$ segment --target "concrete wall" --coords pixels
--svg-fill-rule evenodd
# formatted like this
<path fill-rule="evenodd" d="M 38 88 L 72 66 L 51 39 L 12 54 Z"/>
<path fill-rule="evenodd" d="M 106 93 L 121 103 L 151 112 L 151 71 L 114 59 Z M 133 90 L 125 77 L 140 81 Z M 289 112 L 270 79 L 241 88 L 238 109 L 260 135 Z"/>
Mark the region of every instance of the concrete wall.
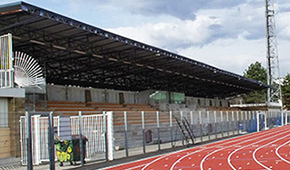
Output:
<path fill-rule="evenodd" d="M 123 93 L 125 103 L 131 103 L 129 104 L 137 103 L 137 96 L 138 98 L 137 92 L 122 91 L 112 90 L 103 89 L 89 88 L 85 88 L 73 86 L 48 85 L 47 84 L 46 90 L 47 88 L 47 99 L 51 101 L 66 101 L 85 102 L 86 100 L 85 95 L 85 91 L 89 91 L 91 96 L 92 102 L 105 103 L 119 103 L 119 93 Z"/>
<path fill-rule="evenodd" d="M 186 105 L 189 106 L 210 106 L 210 100 L 212 104 L 212 106 L 221 107 L 228 107 L 228 101 L 224 99 L 213 98 L 211 99 L 207 98 L 203 98 L 191 97 L 187 96 L 186 99 Z M 200 101 L 200 104 L 197 102 Z M 221 104 L 223 105 L 220 105 Z"/>

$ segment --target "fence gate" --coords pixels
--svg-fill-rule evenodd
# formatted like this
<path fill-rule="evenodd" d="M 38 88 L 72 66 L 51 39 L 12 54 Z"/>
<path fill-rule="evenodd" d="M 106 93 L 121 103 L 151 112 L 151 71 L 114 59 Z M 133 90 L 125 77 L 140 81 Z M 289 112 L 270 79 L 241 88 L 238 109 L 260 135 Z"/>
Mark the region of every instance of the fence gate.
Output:
<path fill-rule="evenodd" d="M 82 126 L 83 124 L 82 131 L 83 129 L 82 135 L 87 137 L 88 141 L 86 145 L 86 159 L 90 159 L 96 154 L 105 152 L 105 142 L 103 133 L 104 129 L 104 122 L 103 115 L 87 115 L 82 117 Z M 42 117 L 39 115 L 35 115 L 31 117 L 32 144 L 33 160 L 33 165 L 39 165 L 40 163 L 49 161 L 48 144 L 49 137 L 48 134 L 48 128 L 49 126 L 48 117 Z M 25 115 L 20 118 L 20 129 L 21 159 L 22 165 L 27 165 L 27 146 L 26 139 L 27 131 L 26 133 Z M 70 116 L 71 126 L 71 135 L 79 135 L 79 120 L 78 116 Z M 60 122 L 59 116 L 54 116 L 54 128 L 59 129 L 59 120 Z M 56 132 L 59 133 L 59 131 Z"/>

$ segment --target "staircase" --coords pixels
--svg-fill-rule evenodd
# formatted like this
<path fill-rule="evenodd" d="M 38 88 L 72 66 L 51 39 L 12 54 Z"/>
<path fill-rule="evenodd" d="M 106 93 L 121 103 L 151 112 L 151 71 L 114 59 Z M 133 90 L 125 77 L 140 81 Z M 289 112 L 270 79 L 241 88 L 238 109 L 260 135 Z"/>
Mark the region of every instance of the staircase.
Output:
<path fill-rule="evenodd" d="M 193 145 L 195 143 L 194 141 L 195 137 L 189 123 L 185 117 L 180 118 L 176 117 L 175 118 L 177 123 L 180 129 L 180 130 L 182 133 L 187 144 L 188 145 L 190 144 L 190 140 L 191 140 Z"/>

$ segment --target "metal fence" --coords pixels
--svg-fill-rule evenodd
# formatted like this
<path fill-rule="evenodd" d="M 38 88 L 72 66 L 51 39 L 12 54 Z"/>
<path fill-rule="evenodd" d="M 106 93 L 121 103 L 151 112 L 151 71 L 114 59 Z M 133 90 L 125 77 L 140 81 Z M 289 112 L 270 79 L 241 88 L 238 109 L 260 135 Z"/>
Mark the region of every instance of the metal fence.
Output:
<path fill-rule="evenodd" d="M 187 110 L 185 111 L 172 111 L 168 112 L 158 111 L 149 111 L 113 112 L 114 126 L 114 138 L 106 139 L 107 128 L 106 125 L 106 118 L 104 114 L 92 115 L 81 115 L 81 128 L 82 134 L 89 139 L 86 145 L 86 160 L 105 159 L 109 155 L 105 153 L 110 149 L 115 149 L 113 157 L 114 159 L 167 149 L 187 144 L 177 124 L 175 118 L 185 117 L 188 121 L 195 137 L 194 143 L 200 143 L 210 140 L 214 140 L 241 134 L 248 132 L 256 132 L 258 123 L 260 130 L 288 124 L 290 116 L 284 113 L 271 111 L 267 112 L 255 111 L 193 111 Z M 23 112 L 15 113 L 0 113 L 2 116 L 0 123 L 0 159 L 5 159 L 13 157 L 22 164 L 27 165 L 27 139 L 27 134 L 25 117 Z M 49 128 L 48 117 L 34 114 L 31 118 L 32 145 L 31 150 L 33 153 L 33 164 L 35 165 L 50 161 L 49 154 L 49 134 L 48 136 Z M 70 116 L 70 135 L 79 135 L 79 116 Z M 53 119 L 56 130 L 60 125 L 60 117 L 56 115 Z M 114 145 L 107 146 L 109 140 L 114 142 Z M 1 168 L 6 166 L 0 164 Z M 59 130 L 55 131 L 59 134 Z"/>
<path fill-rule="evenodd" d="M 104 132 L 104 119 L 103 115 L 83 115 L 82 118 L 82 135 L 86 137 L 88 140 L 86 144 L 86 158 L 87 160 L 91 159 L 94 155 L 105 152 Z M 32 143 L 33 161 L 33 165 L 38 165 L 44 162 L 49 161 L 48 143 L 49 137 L 49 124 L 48 117 L 43 117 L 35 113 L 31 118 Z M 26 116 L 21 116 L 20 119 L 20 131 L 21 153 L 21 159 L 22 165 L 27 165 L 27 151 L 26 134 L 27 136 L 26 129 L 27 129 L 26 124 Z M 79 135 L 80 130 L 79 129 L 79 116 L 70 116 L 71 126 L 69 134 L 74 135 Z M 58 130 L 60 125 L 60 116 L 54 116 L 54 129 L 57 129 L 55 135 L 60 136 L 60 130 Z"/>

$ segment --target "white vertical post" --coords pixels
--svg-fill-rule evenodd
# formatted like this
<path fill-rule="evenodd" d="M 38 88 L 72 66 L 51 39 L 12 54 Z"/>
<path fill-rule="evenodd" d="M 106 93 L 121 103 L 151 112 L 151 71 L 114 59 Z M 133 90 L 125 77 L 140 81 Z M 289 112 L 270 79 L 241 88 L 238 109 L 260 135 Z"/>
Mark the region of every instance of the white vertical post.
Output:
<path fill-rule="evenodd" d="M 210 141 L 210 134 L 209 129 L 210 125 L 209 127 L 210 123 L 209 111 L 207 111 L 207 115 L 208 127 L 208 138 Z"/>
<path fill-rule="evenodd" d="M 281 111 L 281 126 L 285 125 L 284 124 L 283 115 L 283 111 Z"/>
<path fill-rule="evenodd" d="M 125 143 L 126 157 L 130 156 L 129 155 L 128 148 L 128 126 L 127 122 L 128 124 L 127 119 L 127 113 L 128 112 L 124 111 L 124 121 L 125 135 Z"/>
<path fill-rule="evenodd" d="M 226 111 L 226 115 L 227 123 L 227 134 L 229 137 L 229 113 L 230 112 Z"/>
<path fill-rule="evenodd" d="M 202 124 L 202 120 L 201 111 L 199 111 L 199 117 L 200 131 L 200 139 L 202 143 L 203 141 L 203 135 Z"/>
<path fill-rule="evenodd" d="M 107 114 L 107 131 L 108 147 L 108 160 L 111 161 L 114 159 L 114 136 L 113 121 L 113 112 L 106 112 Z"/>
<path fill-rule="evenodd" d="M 192 126 L 194 123 L 193 112 L 191 110 L 190 112 L 191 124 Z"/>
<path fill-rule="evenodd" d="M 173 131 L 172 127 L 173 129 L 172 124 L 173 126 L 172 121 L 172 111 L 169 112 L 170 118 L 170 128 L 171 142 L 171 146 L 174 147 L 173 142 Z"/>
<path fill-rule="evenodd" d="M 217 124 L 216 126 L 217 122 L 216 111 L 214 111 L 214 125 L 215 131 L 214 129 L 215 134 L 215 138 L 217 138 Z"/>
<path fill-rule="evenodd" d="M 223 113 L 224 112 L 220 111 L 221 121 L 221 127 L 222 137 L 224 137 L 224 126 Z"/>
<path fill-rule="evenodd" d="M 210 122 L 209 111 L 207 111 L 207 119 L 209 125 Z"/>
<path fill-rule="evenodd" d="M 234 111 L 232 111 L 232 121 L 231 122 L 233 127 L 235 119 L 234 118 Z M 235 127 L 233 130 L 233 136 L 235 133 Z"/>
<path fill-rule="evenodd" d="M 288 125 L 288 113 L 289 112 L 285 111 L 285 117 L 286 121 L 285 119 L 285 125 Z"/>
<path fill-rule="evenodd" d="M 159 115 L 159 111 L 156 112 L 157 122 L 157 126 L 158 140 L 158 149 L 160 152 L 161 148 L 160 143 L 161 145 L 160 136 L 160 122 Z"/>
<path fill-rule="evenodd" d="M 171 128 L 173 124 L 172 123 L 172 111 L 169 112 L 170 116 L 170 126 Z"/>
<path fill-rule="evenodd" d="M 40 137 L 40 120 L 39 122 L 40 115 L 36 115 L 32 116 L 34 120 L 34 127 L 35 131 L 34 132 L 34 138 L 35 140 L 34 145 L 36 146 L 34 146 L 36 150 L 33 155 L 34 157 L 35 165 L 39 165 L 41 163 L 40 159 L 40 155 L 41 151 L 40 153 L 41 147 L 40 149 L 41 144 Z"/>
<path fill-rule="evenodd" d="M 257 124 L 257 132 L 259 132 L 259 114 L 257 110 L 256 114 Z"/>
<path fill-rule="evenodd" d="M 269 129 L 267 127 L 267 111 L 265 111 L 265 122 L 264 120 L 265 124 L 265 130 Z"/>

